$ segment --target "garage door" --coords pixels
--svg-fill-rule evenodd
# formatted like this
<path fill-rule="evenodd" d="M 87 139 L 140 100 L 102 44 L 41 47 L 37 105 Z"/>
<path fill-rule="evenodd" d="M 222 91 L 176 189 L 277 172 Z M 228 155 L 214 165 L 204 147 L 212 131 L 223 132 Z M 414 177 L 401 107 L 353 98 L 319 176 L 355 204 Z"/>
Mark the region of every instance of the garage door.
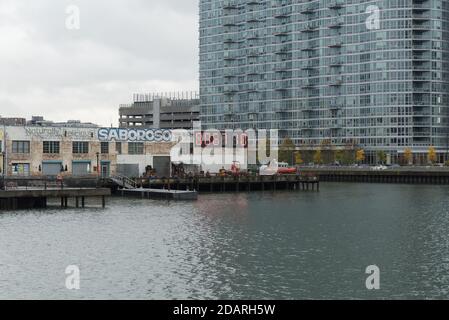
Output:
<path fill-rule="evenodd" d="M 72 175 L 77 176 L 81 176 L 88 175 L 91 173 L 90 169 L 91 165 L 90 162 L 73 162 L 72 165 Z"/>
<path fill-rule="evenodd" d="M 42 165 L 42 171 L 43 175 L 51 176 L 55 176 L 61 173 L 61 167 L 62 163 L 58 162 L 46 163 L 45 161 Z"/>
<path fill-rule="evenodd" d="M 156 171 L 156 175 L 159 177 L 169 177 L 170 175 L 170 168 L 171 162 L 170 157 L 160 156 L 155 156 L 153 159 L 153 167 Z"/>
<path fill-rule="evenodd" d="M 122 176 L 131 177 L 140 177 L 139 170 L 139 165 L 137 164 L 117 164 L 117 174 Z"/>

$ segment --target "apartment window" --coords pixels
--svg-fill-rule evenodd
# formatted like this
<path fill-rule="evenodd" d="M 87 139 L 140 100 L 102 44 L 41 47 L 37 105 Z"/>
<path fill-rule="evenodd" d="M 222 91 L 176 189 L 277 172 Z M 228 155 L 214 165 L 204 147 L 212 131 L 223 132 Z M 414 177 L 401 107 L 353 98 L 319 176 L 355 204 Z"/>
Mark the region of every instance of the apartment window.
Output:
<path fill-rule="evenodd" d="M 139 142 L 132 142 L 128 143 L 128 154 L 135 155 L 145 154 L 144 153 L 144 144 Z"/>
<path fill-rule="evenodd" d="M 120 142 L 116 142 L 116 150 L 117 154 L 122 154 L 122 143 Z"/>
<path fill-rule="evenodd" d="M 58 141 L 44 141 L 43 144 L 43 153 L 46 154 L 59 154 L 60 152 L 60 142 Z"/>
<path fill-rule="evenodd" d="M 101 154 L 108 154 L 109 152 L 109 143 L 107 142 L 101 142 Z"/>
<path fill-rule="evenodd" d="M 29 154 L 30 152 L 30 142 L 28 141 L 13 141 L 12 144 L 12 152 L 15 153 Z"/>
<path fill-rule="evenodd" d="M 89 153 L 89 143 L 87 142 L 73 142 L 72 145 L 72 150 L 73 154 L 85 154 Z"/>

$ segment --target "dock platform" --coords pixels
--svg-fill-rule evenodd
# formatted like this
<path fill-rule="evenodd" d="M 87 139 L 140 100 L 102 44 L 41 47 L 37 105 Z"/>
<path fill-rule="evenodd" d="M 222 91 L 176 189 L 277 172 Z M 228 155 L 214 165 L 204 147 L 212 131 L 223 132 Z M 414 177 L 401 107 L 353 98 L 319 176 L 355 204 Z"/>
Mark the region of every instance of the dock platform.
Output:
<path fill-rule="evenodd" d="M 0 210 L 13 210 L 22 209 L 43 208 L 47 208 L 47 200 L 50 198 L 60 199 L 62 208 L 68 208 L 68 199 L 71 198 L 75 200 L 75 206 L 84 208 L 86 204 L 86 198 L 91 198 L 100 197 L 102 207 L 105 207 L 106 203 L 106 196 L 111 196 L 111 190 L 107 188 L 31 188 L 14 188 L 16 189 L 4 190 L 0 190 Z"/>
<path fill-rule="evenodd" d="M 157 189 L 141 188 L 137 188 L 135 189 L 122 189 L 118 192 L 123 196 L 131 196 L 144 198 L 149 199 L 153 199 L 153 198 L 157 199 L 180 200 L 198 200 L 198 191 L 178 190 Z"/>
<path fill-rule="evenodd" d="M 236 192 L 273 191 L 280 190 L 315 191 L 319 191 L 320 187 L 320 182 L 317 176 L 311 175 L 295 175 L 254 176 L 211 176 L 209 177 L 199 176 L 179 178 L 178 177 L 151 179 L 147 178 L 127 179 L 128 190 L 135 189 L 165 190 L 164 192 L 177 191 L 205 193 Z M 114 189 L 114 185 L 105 183 L 104 186 L 108 186 Z M 133 185 L 132 189 L 128 185 Z"/>

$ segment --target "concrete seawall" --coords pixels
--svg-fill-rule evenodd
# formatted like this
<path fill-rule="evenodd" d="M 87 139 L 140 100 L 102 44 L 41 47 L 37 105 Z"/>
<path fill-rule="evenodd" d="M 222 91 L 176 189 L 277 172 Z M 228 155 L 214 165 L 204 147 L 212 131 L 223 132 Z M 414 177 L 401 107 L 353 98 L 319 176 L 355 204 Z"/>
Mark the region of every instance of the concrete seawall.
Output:
<path fill-rule="evenodd" d="M 404 169 L 393 169 L 381 170 L 363 169 L 331 168 L 302 168 L 301 171 L 304 172 L 317 175 L 321 181 L 328 182 L 349 182 L 372 183 L 391 183 L 414 184 L 424 184 L 449 185 L 449 170 L 443 168 L 439 169 L 435 168 L 429 169 L 422 168 Z"/>

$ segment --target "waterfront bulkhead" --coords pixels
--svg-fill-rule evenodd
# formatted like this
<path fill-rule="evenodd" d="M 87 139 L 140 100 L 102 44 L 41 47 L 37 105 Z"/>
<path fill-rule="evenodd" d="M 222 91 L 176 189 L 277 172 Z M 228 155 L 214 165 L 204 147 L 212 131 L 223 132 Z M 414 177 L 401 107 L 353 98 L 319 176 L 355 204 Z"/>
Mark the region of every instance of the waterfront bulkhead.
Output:
<path fill-rule="evenodd" d="M 8 177 L 30 176 L 34 177 L 45 176 L 97 176 L 106 177 L 117 174 L 129 176 L 142 176 L 150 165 L 160 176 L 170 176 L 170 151 L 173 145 L 171 141 L 171 134 L 170 130 L 145 129 L 139 130 L 135 129 L 99 128 L 44 127 L 32 126 L 11 126 L 0 129 L 1 152 L 0 167 L 2 174 L 4 166 Z"/>

